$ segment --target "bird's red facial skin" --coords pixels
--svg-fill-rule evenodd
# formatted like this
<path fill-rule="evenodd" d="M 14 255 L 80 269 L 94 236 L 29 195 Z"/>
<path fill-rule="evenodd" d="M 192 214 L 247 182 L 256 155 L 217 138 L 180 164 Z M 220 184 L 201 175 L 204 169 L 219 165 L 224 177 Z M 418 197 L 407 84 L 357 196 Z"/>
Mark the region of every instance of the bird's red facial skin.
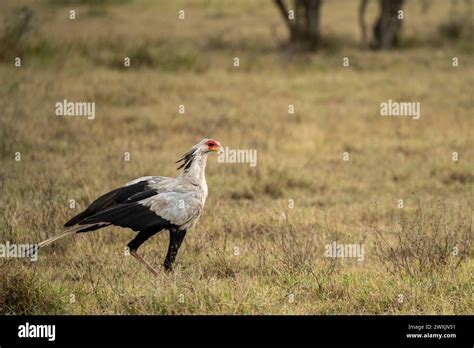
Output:
<path fill-rule="evenodd" d="M 217 141 L 213 140 L 209 140 L 205 143 L 208 147 L 209 151 L 218 151 L 221 146 Z"/>

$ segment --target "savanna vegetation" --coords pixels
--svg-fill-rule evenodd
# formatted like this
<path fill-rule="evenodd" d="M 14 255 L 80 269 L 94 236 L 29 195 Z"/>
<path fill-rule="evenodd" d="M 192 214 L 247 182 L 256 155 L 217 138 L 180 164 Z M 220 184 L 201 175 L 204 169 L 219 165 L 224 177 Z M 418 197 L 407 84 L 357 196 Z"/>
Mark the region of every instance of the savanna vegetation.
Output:
<path fill-rule="evenodd" d="M 396 49 L 375 52 L 361 45 L 357 14 L 359 1 L 327 1 L 322 4 L 319 49 L 309 52 L 288 47 L 288 30 L 272 1 L 126 1 L 2 1 L 0 8 L 0 243 L 36 243 L 60 232 L 65 221 L 87 206 L 94 198 L 134 178 L 147 175 L 177 176 L 175 161 L 202 137 L 213 137 L 230 149 L 257 149 L 258 165 L 219 163 L 211 157 L 206 168 L 209 194 L 204 213 L 195 229 L 189 232 L 179 253 L 174 273 L 153 277 L 124 251 L 134 231 L 113 228 L 72 236 L 40 251 L 39 260 L 0 258 L 0 314 L 465 314 L 473 312 L 473 214 L 474 158 L 472 2 L 459 2 L 454 11 L 449 1 L 431 1 L 426 11 L 423 1 L 405 1 L 403 28 Z M 380 116 L 380 104 L 389 99 L 421 103 L 421 118 Z M 96 118 L 55 116 L 55 103 L 65 100 L 96 102 Z M 140 248 L 143 256 L 159 267 L 167 250 L 167 233 L 161 233 Z M 325 246 L 334 242 L 364 246 L 364 259 L 325 257 Z M 366 21 L 373 24 L 378 12 L 377 1 L 368 1 Z M 185 10 L 185 20 L 178 19 L 179 10 Z M 74 21 L 69 18 L 71 8 L 77 12 Z M 124 67 L 124 57 L 130 57 L 130 67 Z M 179 105 L 185 105 L 185 114 L 178 113 Z M 21 66 L 15 66 L 15 57 L 21 57 Z M 124 152 L 130 153 L 130 161 L 124 161 Z"/>

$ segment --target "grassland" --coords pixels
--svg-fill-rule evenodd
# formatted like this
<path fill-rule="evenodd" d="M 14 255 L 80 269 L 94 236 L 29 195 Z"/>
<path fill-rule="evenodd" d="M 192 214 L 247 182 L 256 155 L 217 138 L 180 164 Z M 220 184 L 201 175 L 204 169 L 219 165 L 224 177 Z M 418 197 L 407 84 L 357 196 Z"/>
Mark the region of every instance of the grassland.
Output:
<path fill-rule="evenodd" d="M 318 53 L 293 53 L 284 47 L 288 33 L 271 1 L 133 1 L 64 5 L 57 1 L 2 1 L 1 21 L 24 3 L 34 11 L 32 27 L 17 46 L 4 53 L 0 66 L 0 125 L 1 147 L 0 184 L 0 243 L 36 243 L 61 231 L 63 223 L 102 193 L 142 175 L 176 176 L 174 161 L 202 137 L 213 137 L 232 149 L 258 149 L 258 166 L 219 163 L 211 157 L 207 169 L 209 195 L 205 211 L 196 228 L 189 232 L 178 257 L 176 271 L 155 278 L 123 251 L 134 232 L 115 228 L 74 236 L 41 251 L 38 262 L 20 259 L 0 259 L 0 313 L 75 314 L 465 314 L 474 312 L 472 223 L 474 173 L 473 66 L 472 27 L 455 40 L 440 33 L 440 24 L 452 20 L 448 1 L 433 1 L 428 13 L 422 13 L 418 2 L 408 2 L 401 48 L 386 52 L 373 52 L 360 47 L 356 13 L 357 1 L 327 1 L 323 8 L 323 46 Z M 421 118 L 380 117 L 379 104 L 389 99 L 421 102 Z M 96 119 L 54 116 L 54 103 L 64 100 L 96 102 Z M 333 242 L 363 244 L 365 252 L 364 260 L 324 258 L 325 245 Z M 162 264 L 168 242 L 166 233 L 155 236 L 139 250 L 156 265 Z M 375 18 L 377 6 L 369 4 L 368 23 Z M 20 54 L 23 66 L 15 68 L 13 58 Z M 123 57 L 131 57 L 131 68 L 122 67 Z M 77 11 L 76 21 L 67 17 L 71 7 Z M 186 10 L 186 20 L 177 20 L 180 9 Z M 452 57 L 459 57 L 460 67 L 452 67 Z M 240 68 L 233 67 L 233 57 L 240 57 Z M 123 161 L 124 151 L 132 153 L 130 162 Z M 350 67 L 342 67 L 343 56 L 350 59 Z M 295 115 L 288 114 L 288 104 L 295 105 Z M 181 103 L 187 108 L 184 115 L 177 112 Z M 404 200 L 404 209 L 398 209 L 398 199 Z M 464 8 L 455 19 L 470 13 Z M 459 153 L 459 161 L 452 161 L 453 152 Z M 21 161 L 15 161 L 15 152 L 21 152 Z M 343 161 L 343 152 L 349 152 L 349 161 Z M 70 208 L 71 198 L 77 202 L 75 210 Z"/>

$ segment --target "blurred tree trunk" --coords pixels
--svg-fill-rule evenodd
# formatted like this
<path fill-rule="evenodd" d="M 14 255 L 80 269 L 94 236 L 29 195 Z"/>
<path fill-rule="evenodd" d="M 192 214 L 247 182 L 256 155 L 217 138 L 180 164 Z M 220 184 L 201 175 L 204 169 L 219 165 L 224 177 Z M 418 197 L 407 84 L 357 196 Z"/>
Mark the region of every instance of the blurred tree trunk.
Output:
<path fill-rule="evenodd" d="M 359 25 L 361 32 L 361 42 L 363 46 L 367 46 L 368 39 L 367 38 L 367 29 L 365 21 L 365 13 L 367 8 L 368 2 L 368 0 L 361 0 L 359 7 L 358 13 Z"/>
<path fill-rule="evenodd" d="M 374 37 L 370 47 L 377 49 L 389 49 L 398 44 L 399 34 L 401 30 L 403 19 L 399 18 L 399 11 L 402 10 L 403 0 L 380 0 L 380 13 L 373 29 Z"/>
<path fill-rule="evenodd" d="M 280 11 L 290 32 L 290 43 L 293 44 L 301 45 L 310 49 L 316 49 L 320 41 L 320 11 L 322 0 L 294 0 L 294 18 L 291 17 L 289 11 L 282 0 L 274 0 L 274 2 Z"/>

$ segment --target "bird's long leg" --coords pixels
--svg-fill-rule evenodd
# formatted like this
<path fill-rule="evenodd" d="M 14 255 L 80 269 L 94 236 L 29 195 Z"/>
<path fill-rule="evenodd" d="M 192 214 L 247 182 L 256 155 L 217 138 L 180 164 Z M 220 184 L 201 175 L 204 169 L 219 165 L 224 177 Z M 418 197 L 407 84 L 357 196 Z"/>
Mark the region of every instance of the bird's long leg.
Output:
<path fill-rule="evenodd" d="M 160 273 L 149 263 L 141 256 L 137 254 L 137 250 L 143 242 L 144 242 L 160 230 L 151 229 L 147 229 L 140 231 L 137 235 L 132 241 L 128 243 L 128 247 L 131 255 L 135 257 L 138 261 L 144 264 L 148 270 L 156 276 Z"/>
<path fill-rule="evenodd" d="M 167 254 L 163 265 L 166 271 L 170 271 L 172 270 L 172 266 L 175 260 L 178 251 L 185 236 L 187 231 L 186 230 L 182 230 L 172 229 L 173 230 L 169 230 L 170 240 Z"/>
<path fill-rule="evenodd" d="M 130 254 L 136 258 L 139 261 L 144 264 L 147 269 L 156 276 L 160 275 L 159 274 L 159 272 L 149 263 L 141 256 L 135 251 L 130 251 Z"/>

